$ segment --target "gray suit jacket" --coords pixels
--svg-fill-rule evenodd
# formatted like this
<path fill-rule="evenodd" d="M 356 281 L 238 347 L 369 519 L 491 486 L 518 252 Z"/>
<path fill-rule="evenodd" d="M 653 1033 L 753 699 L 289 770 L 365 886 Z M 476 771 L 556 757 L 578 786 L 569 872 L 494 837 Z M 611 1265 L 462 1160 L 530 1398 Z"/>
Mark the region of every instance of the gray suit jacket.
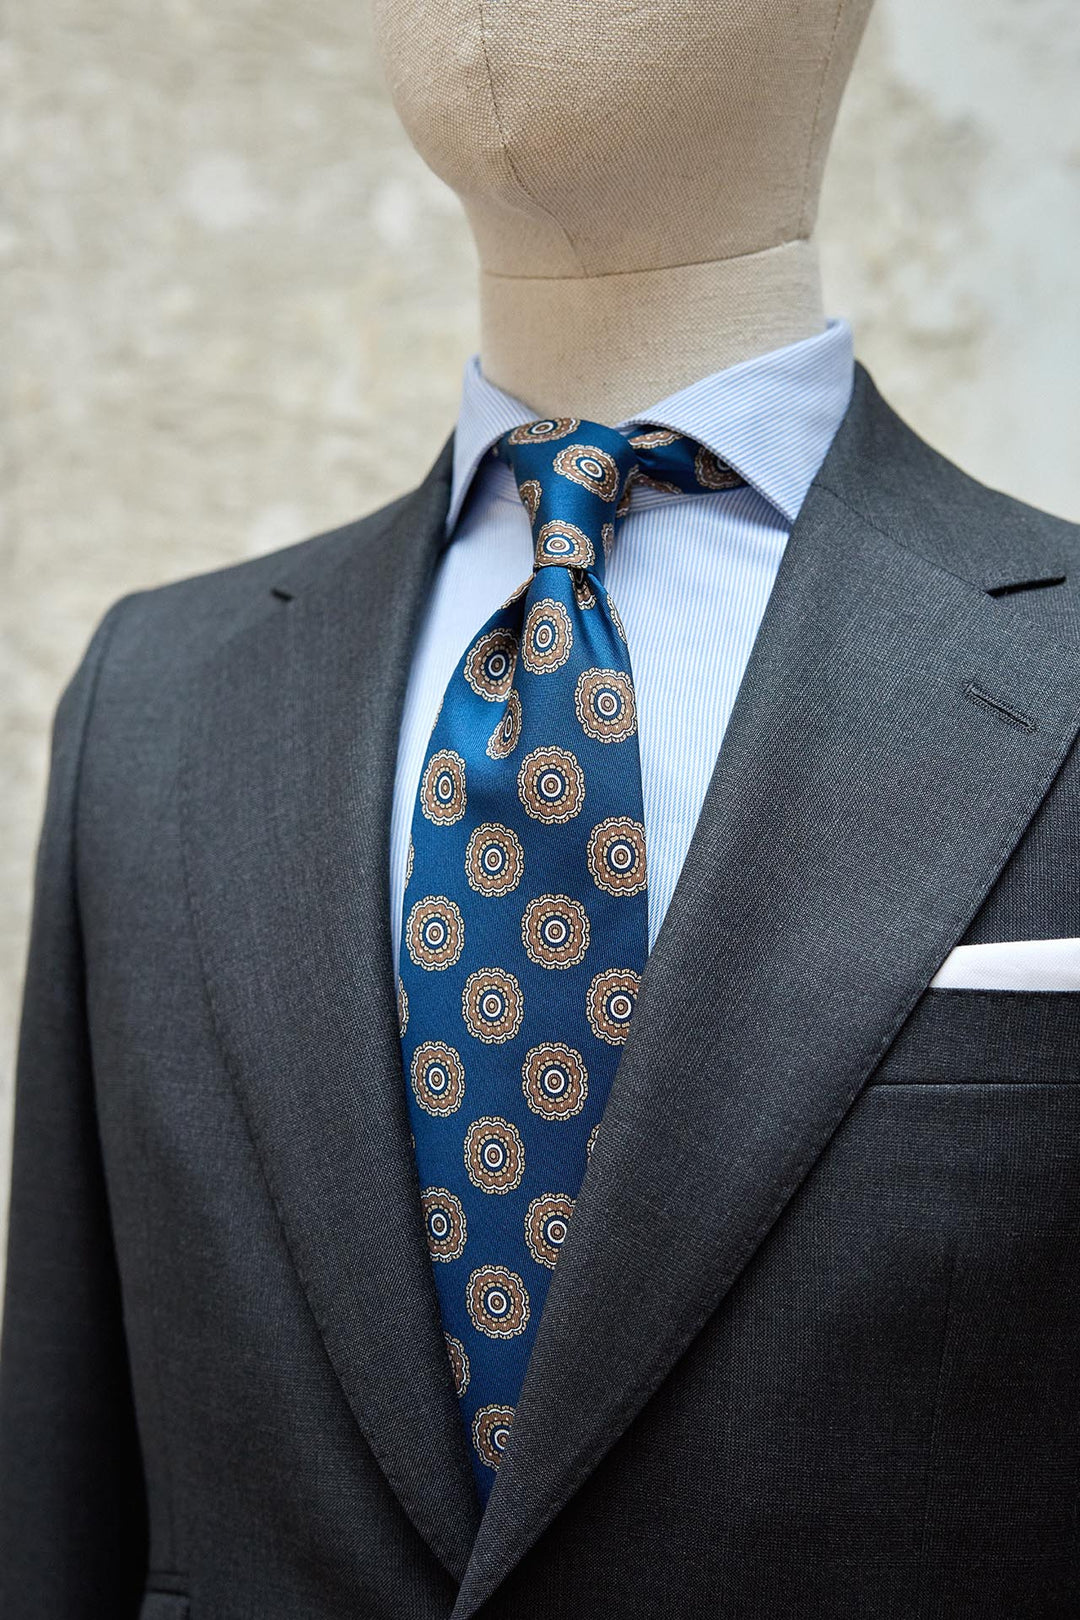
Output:
<path fill-rule="evenodd" d="M 681 878 L 644 976 L 637 1013 L 550 1293 L 504 1465 L 480 1523 L 419 1214 L 390 968 L 386 848 L 396 732 L 413 637 L 443 533 L 452 442 L 415 490 L 358 523 L 266 558 L 123 600 L 107 614 L 61 703 L 41 853 L 22 1042 L 0 1408 L 0 1606 L 6 1620 L 471 1620 L 689 1620 L 1046 1619 L 1080 1614 L 1080 995 L 927 990 L 937 966 L 958 941 L 1080 936 L 1080 565 L 1075 528 L 978 486 L 909 433 L 859 369 L 852 405 L 791 534 Z"/>

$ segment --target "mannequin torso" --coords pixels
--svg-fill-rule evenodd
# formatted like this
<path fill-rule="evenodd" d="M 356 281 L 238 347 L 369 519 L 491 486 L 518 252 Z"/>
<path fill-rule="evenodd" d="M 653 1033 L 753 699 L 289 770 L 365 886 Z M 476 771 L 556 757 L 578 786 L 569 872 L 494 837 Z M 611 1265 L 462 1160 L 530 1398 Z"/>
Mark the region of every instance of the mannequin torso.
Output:
<path fill-rule="evenodd" d="M 643 0 L 617 0 L 602 7 L 524 0 L 509 4 L 374 0 L 376 30 L 395 104 L 422 157 L 461 196 L 480 259 L 481 356 L 485 375 L 544 415 L 578 414 L 609 422 L 718 369 L 821 331 L 824 324 L 813 230 L 824 162 L 840 97 L 872 0 L 677 0 L 660 8 Z"/>

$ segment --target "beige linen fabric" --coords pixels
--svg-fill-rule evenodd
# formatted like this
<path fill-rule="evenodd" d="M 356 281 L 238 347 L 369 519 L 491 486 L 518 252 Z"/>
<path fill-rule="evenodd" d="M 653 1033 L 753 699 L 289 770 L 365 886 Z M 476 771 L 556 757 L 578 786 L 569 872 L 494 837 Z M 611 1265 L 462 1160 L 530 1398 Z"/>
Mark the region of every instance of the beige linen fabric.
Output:
<path fill-rule="evenodd" d="M 484 270 L 498 275 L 578 277 L 730 258 L 809 236 L 814 223 L 826 150 L 870 0 L 611 0 L 602 5 L 560 0 L 374 0 L 373 14 L 395 106 L 423 158 L 463 198 Z"/>
<path fill-rule="evenodd" d="M 460 195 L 480 258 L 481 349 L 486 375 L 545 415 L 571 414 L 612 422 L 703 374 L 821 330 L 824 318 L 813 230 L 825 158 L 841 96 L 871 0 L 614 0 L 602 6 L 562 0 L 373 0 L 376 34 L 396 108 L 423 158 Z"/>

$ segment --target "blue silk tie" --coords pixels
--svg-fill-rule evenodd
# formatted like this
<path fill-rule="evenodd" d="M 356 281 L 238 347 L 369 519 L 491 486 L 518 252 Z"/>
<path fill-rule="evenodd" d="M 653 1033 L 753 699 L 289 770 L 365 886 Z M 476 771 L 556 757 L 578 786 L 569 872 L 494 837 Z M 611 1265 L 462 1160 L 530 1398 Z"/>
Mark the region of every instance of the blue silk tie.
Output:
<path fill-rule="evenodd" d="M 431 735 L 415 808 L 407 866 L 399 989 L 399 1020 L 423 1212 L 445 1336 L 480 1499 L 486 1502 L 505 1448 L 541 1312 L 629 1026 L 648 947 L 646 848 L 635 700 L 628 648 L 618 613 L 604 586 L 604 564 L 634 482 L 673 492 L 727 489 L 743 481 L 708 449 L 668 429 L 624 434 L 591 420 L 535 420 L 507 432 L 491 450 L 510 465 L 532 524 L 534 574 L 487 622 L 452 675 Z"/>

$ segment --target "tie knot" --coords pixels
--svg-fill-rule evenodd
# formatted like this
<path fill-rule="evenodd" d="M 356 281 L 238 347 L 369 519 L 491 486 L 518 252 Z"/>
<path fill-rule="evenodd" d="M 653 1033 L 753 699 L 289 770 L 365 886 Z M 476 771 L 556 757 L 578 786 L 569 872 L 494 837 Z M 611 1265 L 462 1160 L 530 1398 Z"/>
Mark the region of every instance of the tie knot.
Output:
<path fill-rule="evenodd" d="M 670 493 L 713 491 L 732 488 L 745 481 L 707 447 L 673 430 L 653 427 L 627 436 L 607 425 L 579 418 L 535 419 L 510 430 L 497 441 L 493 452 L 510 466 L 532 525 L 535 567 L 556 566 L 584 568 L 602 578 L 604 558 L 614 538 L 616 519 L 626 511 L 633 483 Z"/>
<path fill-rule="evenodd" d="M 496 451 L 512 470 L 532 525 L 535 567 L 558 566 L 587 569 L 602 577 L 604 555 L 613 538 L 617 507 L 638 462 L 634 451 L 623 434 L 603 424 L 576 418 L 537 419 L 510 430 L 497 442 Z"/>

